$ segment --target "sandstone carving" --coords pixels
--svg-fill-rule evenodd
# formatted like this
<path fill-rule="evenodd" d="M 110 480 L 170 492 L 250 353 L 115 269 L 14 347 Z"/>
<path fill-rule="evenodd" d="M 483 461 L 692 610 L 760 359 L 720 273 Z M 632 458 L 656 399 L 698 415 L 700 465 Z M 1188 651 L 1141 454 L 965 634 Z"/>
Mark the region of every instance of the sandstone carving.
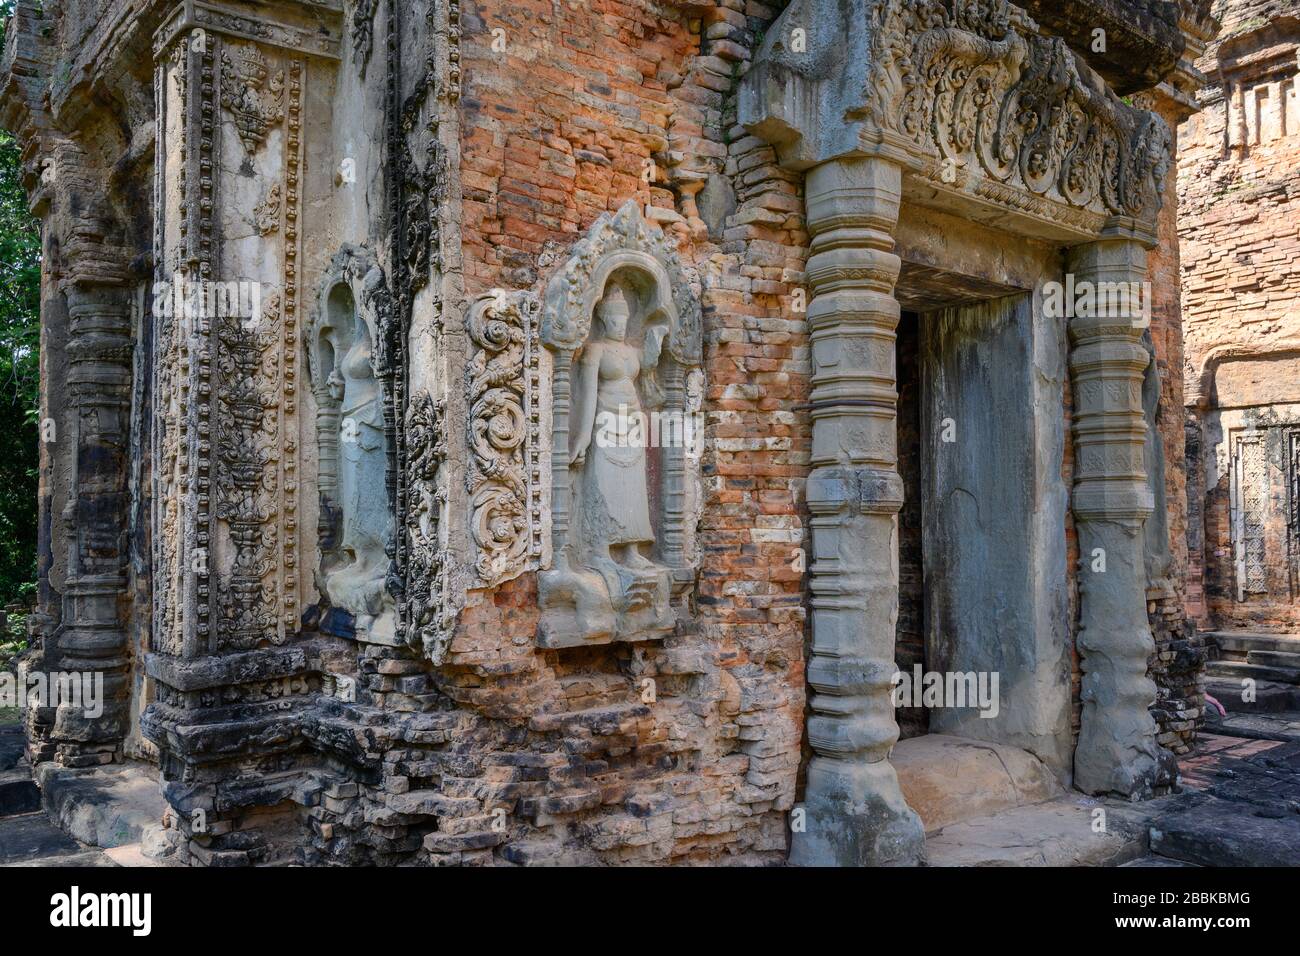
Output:
<path fill-rule="evenodd" d="M 407 642 L 417 647 L 435 664 L 443 661 L 453 636 L 457 613 L 464 596 L 453 594 L 451 583 L 451 558 L 441 537 L 441 527 L 447 496 L 439 483 L 439 472 L 447 458 L 447 440 L 444 403 L 436 400 L 427 392 L 420 392 L 413 398 L 405 426 L 410 456 L 410 481 L 404 518 L 409 544 L 409 560 L 405 589 L 407 596 Z"/>
<path fill-rule="evenodd" d="M 917 169 L 935 188 L 1014 208 L 1032 218 L 1074 231 L 1098 231 L 1106 219 L 1117 215 L 1149 226 L 1158 208 L 1171 154 L 1171 130 L 1156 114 L 1127 105 L 1058 37 L 1045 36 L 1025 11 L 1003 0 L 976 3 L 965 0 L 853 0 L 847 40 L 836 29 L 841 13 L 837 0 L 795 0 L 769 35 L 742 95 L 742 121 L 782 146 L 798 163 L 816 162 L 853 147 L 853 140 L 875 147 Z M 790 49 L 790 28 L 810 23 L 807 52 Z M 808 83 L 807 99 L 793 92 Z M 817 105 L 803 115 L 805 101 Z"/>
<path fill-rule="evenodd" d="M 539 357 L 538 320 L 541 305 L 531 294 L 499 292 L 481 296 L 472 306 L 465 325 L 475 350 L 466 374 L 469 409 L 468 436 L 470 469 L 465 480 L 471 507 L 470 526 L 476 549 L 475 568 L 480 582 L 488 588 L 518 575 L 539 552 L 541 513 L 539 476 L 533 477 L 539 440 L 538 375 Z"/>
<path fill-rule="evenodd" d="M 39 590 L 31 667 L 104 676 L 104 713 L 41 706 L 26 716 L 32 767 L 152 760 L 167 802 L 167 839 L 184 865 L 915 864 L 936 848 L 921 803 L 970 809 L 933 761 L 920 799 L 895 745 L 970 729 L 980 748 L 1019 752 L 1052 786 L 1139 799 L 1169 787 L 1168 725 L 1195 735 L 1196 673 L 1175 707 L 1154 682 L 1179 627 L 1181 462 L 1169 369 L 1179 356 L 1167 180 L 1173 119 L 1191 109 L 1195 78 L 1186 68 L 1206 1 L 808 0 L 549 3 L 521 13 L 506 0 L 121 0 L 97 4 L 17 0 L 0 58 L 0 125 L 14 132 L 31 207 L 42 220 L 42 414 L 58 431 L 41 452 Z M 1223 150 L 1259 155 L 1292 127 L 1279 47 L 1261 61 L 1242 36 Z M 1064 273 L 1157 285 L 1149 338 L 1128 321 L 1047 315 L 1045 286 Z M 926 699 L 897 720 L 892 682 L 902 659 L 1006 696 L 973 708 Z M 178 283 L 257 290 L 256 309 L 195 317 L 155 308 Z M 1268 586 L 1262 490 L 1244 504 L 1246 588 Z M 1078 28 L 1099 18 L 1120 50 L 1152 52 L 1139 64 L 1084 49 Z M 1262 481 L 1270 462 L 1242 448 L 1241 477 Z"/>
<path fill-rule="evenodd" d="M 265 139 L 269 128 L 281 122 L 284 116 L 284 71 L 278 70 L 272 74 L 266 59 L 254 45 L 237 47 L 233 56 L 230 50 L 223 50 L 221 64 L 221 104 L 231 113 L 238 133 L 247 151 L 252 154 Z"/>
<path fill-rule="evenodd" d="M 691 572 L 686 547 L 687 452 L 684 426 L 674 442 L 649 450 L 645 430 L 635 426 L 649 412 L 660 413 L 663 421 L 687 424 L 686 373 L 700 364 L 700 310 L 667 239 L 630 204 L 595 223 L 566 266 L 548 283 L 542 340 L 554 356 L 552 481 L 553 567 L 541 575 L 539 586 L 543 611 L 540 640 L 545 647 L 662 637 L 673 629 L 673 593 L 690 584 Z M 651 487 L 649 455 L 659 456 L 660 488 Z M 651 499 L 659 502 L 657 522 L 651 522 Z"/>
<path fill-rule="evenodd" d="M 388 302 L 384 275 L 371 254 L 349 247 L 338 255 L 324 286 L 309 335 L 313 385 L 317 400 L 322 534 L 321 585 L 332 604 L 352 614 L 358 640 L 390 644 L 396 641 L 394 598 L 388 589 L 389 555 L 394 534 L 393 510 L 388 494 L 389 438 L 385 423 L 381 383 L 376 368 L 376 344 L 382 334 L 380 304 Z"/>

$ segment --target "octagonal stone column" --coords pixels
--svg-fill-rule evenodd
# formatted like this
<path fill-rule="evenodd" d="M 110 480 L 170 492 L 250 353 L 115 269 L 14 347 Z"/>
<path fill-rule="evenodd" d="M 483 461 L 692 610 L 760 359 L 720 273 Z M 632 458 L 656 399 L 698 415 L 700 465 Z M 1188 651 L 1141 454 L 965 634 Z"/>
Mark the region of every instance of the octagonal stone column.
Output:
<path fill-rule="evenodd" d="M 905 802 L 888 755 L 898 736 L 891 697 L 898 598 L 898 515 L 904 496 L 897 467 L 895 337 L 900 310 L 893 293 L 901 262 L 892 251 L 901 195 L 901 166 L 881 158 L 837 159 L 811 169 L 806 176 L 806 203 L 812 242 L 807 270 L 812 296 L 808 311 L 813 360 L 812 394 L 813 448 L 807 495 L 812 527 L 812 656 L 807 669 L 811 693 L 808 735 L 814 754 L 808 767 L 803 831 L 795 826 L 790 860 L 793 864 L 855 866 L 919 863 L 925 838 L 920 820 Z"/>
<path fill-rule="evenodd" d="M 1148 676 L 1148 662 L 1155 648 L 1146 613 L 1143 525 L 1154 506 L 1143 459 L 1146 430 L 1142 400 L 1143 373 L 1151 359 L 1141 340 L 1144 324 L 1124 316 L 1090 314 L 1072 317 L 1068 328 L 1072 344 L 1070 366 L 1075 395 L 1073 430 L 1075 449 L 1074 515 L 1079 547 L 1080 620 L 1077 642 L 1083 672 L 1081 729 L 1074 760 L 1075 786 L 1091 794 L 1115 793 L 1138 800 L 1171 783 L 1176 775 L 1175 757 L 1156 743 L 1156 725 L 1148 709 L 1156 697 L 1156 686 Z M 1145 248 L 1134 239 L 1116 238 L 1089 243 L 1070 250 L 1068 267 L 1078 283 L 1143 283 L 1147 277 Z"/>

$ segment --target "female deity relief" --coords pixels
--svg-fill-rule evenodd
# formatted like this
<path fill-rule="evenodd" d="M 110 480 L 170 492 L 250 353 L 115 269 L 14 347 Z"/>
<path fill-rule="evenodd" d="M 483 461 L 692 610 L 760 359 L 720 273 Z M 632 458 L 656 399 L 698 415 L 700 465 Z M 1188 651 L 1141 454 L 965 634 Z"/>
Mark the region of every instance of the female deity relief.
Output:
<path fill-rule="evenodd" d="M 663 334 L 651 335 L 642 351 L 626 341 L 630 307 L 622 287 L 614 284 L 596 308 L 591 339 L 583 350 L 576 379 L 571 463 L 582 477 L 579 485 L 586 544 L 594 557 L 633 569 L 649 569 L 655 566 L 644 554 L 655 544 L 650 518 L 647 482 L 647 452 L 643 430 L 638 424 L 642 409 L 636 385 L 643 362 L 653 369 Z"/>
<path fill-rule="evenodd" d="M 572 495 L 572 540 L 556 555 L 556 568 L 542 577 L 543 604 L 553 610 L 542 626 L 559 643 L 597 643 L 612 640 L 642 640 L 666 635 L 674 625 L 671 569 L 655 560 L 657 540 L 652 510 L 649 434 L 645 428 L 643 394 L 653 391 L 653 380 L 667 330 L 665 323 L 646 323 L 647 315 L 632 313 L 637 294 L 615 279 L 610 281 L 592 313 L 589 336 L 574 361 L 567 464 Z M 641 345 L 630 339 L 637 332 Z"/>

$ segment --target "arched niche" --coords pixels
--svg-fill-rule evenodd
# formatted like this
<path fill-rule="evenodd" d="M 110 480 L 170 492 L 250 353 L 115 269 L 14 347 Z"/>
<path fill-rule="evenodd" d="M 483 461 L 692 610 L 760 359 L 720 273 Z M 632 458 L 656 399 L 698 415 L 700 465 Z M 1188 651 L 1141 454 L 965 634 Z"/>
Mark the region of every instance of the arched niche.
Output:
<path fill-rule="evenodd" d="M 552 358 L 552 566 L 539 576 L 539 599 L 543 609 L 538 641 L 547 648 L 656 639 L 670 634 L 695 574 L 693 531 L 697 506 L 702 383 L 700 304 L 668 239 L 629 202 L 615 215 L 600 218 L 547 287 L 541 337 Z"/>

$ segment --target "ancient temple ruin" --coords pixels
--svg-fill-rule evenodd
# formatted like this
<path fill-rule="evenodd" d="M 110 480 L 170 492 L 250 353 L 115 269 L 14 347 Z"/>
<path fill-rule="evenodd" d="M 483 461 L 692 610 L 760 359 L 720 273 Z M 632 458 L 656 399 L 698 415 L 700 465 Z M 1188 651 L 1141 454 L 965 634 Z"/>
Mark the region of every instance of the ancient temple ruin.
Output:
<path fill-rule="evenodd" d="M 1300 395 L 1295 375 L 1299 358 L 1300 228 L 1296 222 L 1300 150 L 1300 6 L 1292 0 L 1229 0 L 1217 12 L 1223 27 L 1197 64 L 1208 80 L 1199 97 L 1204 107 L 1180 132 L 1179 229 L 1183 252 L 1183 301 L 1186 320 L 1185 378 L 1188 522 L 1188 615 L 1204 635 L 1209 690 L 1234 706 L 1245 688 L 1252 707 L 1272 706 L 1269 700 L 1286 700 L 1300 683 L 1300 641 L 1294 636 L 1300 615 Z"/>
<path fill-rule="evenodd" d="M 31 761 L 73 769 L 137 760 L 157 769 L 176 858 L 191 863 L 917 863 L 962 774 L 947 772 L 965 740 L 1009 755 L 1044 795 L 1073 792 L 1138 800 L 1168 791 L 1202 709 L 1183 601 L 1187 553 L 1174 129 L 1197 109 L 1198 59 L 1217 26 L 1203 2 L 991 0 L 275 0 L 49 0 L 19 3 L 3 51 L 0 121 L 20 136 L 44 244 L 43 416 L 56 426 L 42 453 L 39 629 L 27 668 L 102 672 L 111 700 L 96 719 L 62 705 L 27 713 Z M 996 707 L 897 704 L 897 677 L 921 671 L 997 678 Z"/>
<path fill-rule="evenodd" d="M 1182 186 L 1180 230 L 1183 240 L 1188 436 L 1192 613 L 1209 625 L 1264 630 L 1293 627 L 1297 621 L 1296 534 L 1296 457 L 1297 355 L 1300 231 L 1295 221 L 1298 160 L 1300 156 L 1300 9 L 1294 4 L 1236 0 L 1225 11 L 1222 32 L 1200 64 L 1209 81 L 1203 93 L 1204 109 L 1185 128 L 1178 175 Z"/>

